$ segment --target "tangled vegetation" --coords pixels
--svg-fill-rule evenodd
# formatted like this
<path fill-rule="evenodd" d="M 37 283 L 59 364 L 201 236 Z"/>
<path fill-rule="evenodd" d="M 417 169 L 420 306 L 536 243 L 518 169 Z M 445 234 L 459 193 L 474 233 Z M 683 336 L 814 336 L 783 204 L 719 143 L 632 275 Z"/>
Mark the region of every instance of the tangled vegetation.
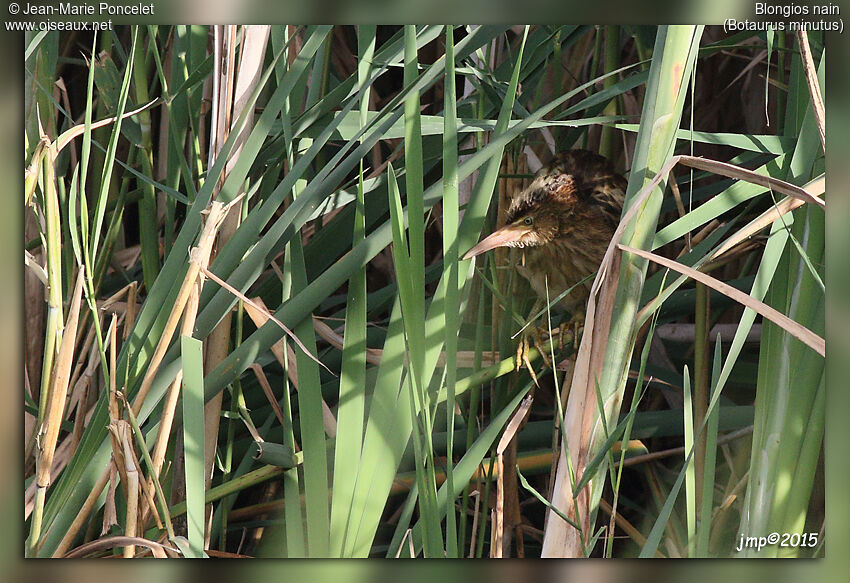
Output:
<path fill-rule="evenodd" d="M 823 552 L 824 260 L 823 42 L 820 35 L 744 31 L 733 35 L 698 26 L 134 26 L 101 33 L 39 33 L 26 38 L 25 508 L 28 556 L 499 557 L 574 556 L 821 556 Z M 593 284 L 582 333 L 569 342 L 545 341 L 529 351 L 529 366 L 515 370 L 516 337 L 535 298 L 505 251 L 462 259 L 482 236 L 501 224 L 510 198 L 554 152 L 583 147 L 603 154 L 629 179 L 624 215 Z M 775 531 L 805 535 L 797 544 L 740 549 L 742 538 Z M 540 318 L 551 331 L 570 316 L 546 309 Z"/>

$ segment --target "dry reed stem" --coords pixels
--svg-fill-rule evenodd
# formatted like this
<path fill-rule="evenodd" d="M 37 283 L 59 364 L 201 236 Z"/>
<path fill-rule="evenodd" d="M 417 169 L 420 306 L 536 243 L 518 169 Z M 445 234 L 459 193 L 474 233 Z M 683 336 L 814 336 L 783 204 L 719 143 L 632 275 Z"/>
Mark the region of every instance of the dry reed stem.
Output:
<path fill-rule="evenodd" d="M 249 367 L 254 373 L 281 426 L 285 426 L 284 416 L 266 376 L 261 366 L 257 363 L 253 363 Z"/>
<path fill-rule="evenodd" d="M 149 548 L 155 558 L 168 558 L 167 552 L 178 558 L 181 554 L 178 549 L 145 539 L 137 537 L 115 536 L 95 540 L 85 544 L 64 555 L 64 558 L 81 558 L 90 553 L 128 545 L 137 545 Z"/>
<path fill-rule="evenodd" d="M 118 526 L 117 508 L 115 500 L 118 482 L 118 474 L 114 464 L 110 460 L 109 469 L 109 485 L 104 502 L 102 526 L 100 536 L 105 536 L 109 533 L 113 526 Z"/>
<path fill-rule="evenodd" d="M 168 389 L 165 398 L 152 456 L 154 474 L 148 479 L 158 479 L 164 462 L 183 377 L 183 371 L 181 367 Z M 181 328 L 181 334 L 191 336 L 198 311 L 199 297 L 202 285 L 202 278 L 199 277 L 191 291 L 184 312 Z"/>
<path fill-rule="evenodd" d="M 718 219 L 714 219 L 706 225 L 695 235 L 691 236 L 690 232 L 685 234 L 686 242 L 679 254 L 677 256 L 677 260 L 691 251 L 694 245 L 697 245 L 721 225 L 720 221 Z"/>
<path fill-rule="evenodd" d="M 177 299 L 186 291 L 185 304 L 182 309 L 181 334 L 191 336 L 194 330 L 204 278 L 202 272 L 209 263 L 216 233 L 233 204 L 224 205 L 218 202 L 213 202 L 197 247 L 193 248 L 190 253 L 190 265 Z M 148 478 L 145 486 L 150 490 L 153 486 L 153 480 L 158 480 L 166 455 L 183 376 L 182 367 L 178 372 L 167 390 L 153 451 L 151 456 L 153 465 L 153 473 Z M 142 516 L 145 523 L 150 511 L 157 513 L 155 505 L 151 503 L 145 507 Z M 172 331 L 170 331 L 165 346 L 170 342 Z M 170 315 L 169 322 L 173 321 Z M 176 313 L 172 310 L 172 316 Z"/>
<path fill-rule="evenodd" d="M 637 455 L 625 459 L 622 463 L 622 467 L 628 467 L 668 457 L 685 453 L 685 447 L 683 446 Z M 722 445 L 753 433 L 753 426 L 749 425 L 729 433 L 718 438 L 717 444 Z M 621 462 L 615 462 L 614 466 L 619 467 Z"/>
<path fill-rule="evenodd" d="M 314 316 L 313 323 L 314 328 L 319 337 L 326 341 L 330 345 L 340 351 L 343 349 L 343 336 L 339 335 L 329 326 L 320 319 Z M 365 357 L 367 362 L 374 365 L 379 365 L 381 361 L 383 351 L 380 349 L 366 347 L 365 352 Z"/>
<path fill-rule="evenodd" d="M 36 109 L 40 141 L 44 142 L 47 149 L 41 168 L 42 173 L 40 183 L 43 193 L 42 206 L 37 205 L 38 201 L 33 206 L 40 222 L 39 232 L 43 243 L 43 253 L 48 284 L 47 289 L 47 301 L 46 328 L 44 341 L 40 343 L 43 355 L 39 382 L 37 424 L 37 432 L 43 432 L 45 417 L 49 409 L 49 397 L 62 337 L 63 323 L 63 296 L 61 246 L 61 215 L 54 168 L 56 152 L 43 128 L 39 109 L 37 104 Z M 27 444 L 25 450 L 25 459 L 29 459 L 33 453 L 40 433 L 35 433 Z M 36 515 L 33 525 L 37 530 L 40 526 L 40 516 Z M 47 464 L 48 472 L 51 464 Z M 46 494 L 42 490 L 41 497 Z"/>
<path fill-rule="evenodd" d="M 695 335 L 695 323 L 669 323 L 656 326 L 655 331 L 655 336 L 662 340 L 684 343 L 693 342 Z M 720 337 L 724 343 L 731 342 L 738 330 L 738 323 L 717 323 L 709 330 L 709 341 L 713 343 Z M 762 328 L 761 323 L 753 323 L 744 341 L 748 343 L 759 342 L 761 338 Z M 653 382 L 658 382 L 671 386 L 670 384 L 653 378 Z M 645 375 L 646 378 L 652 378 L 651 375 Z"/>
<path fill-rule="evenodd" d="M 110 422 L 107 428 L 109 435 L 112 448 L 112 461 L 115 469 L 118 473 L 126 495 L 129 482 L 127 471 L 127 463 L 125 457 L 125 449 L 123 443 L 126 421 L 121 419 L 117 419 Z"/>
<path fill-rule="evenodd" d="M 73 451 L 73 436 L 68 436 L 62 442 L 57 445 L 51 470 L 51 476 L 56 475 L 67 465 Z M 25 499 L 24 514 L 25 519 L 29 518 L 34 508 L 36 491 L 38 487 L 36 482 L 32 481 L 26 489 L 24 499 Z"/>
<path fill-rule="evenodd" d="M 807 32 L 804 30 L 800 30 L 795 33 L 801 53 L 801 57 L 804 65 L 804 72 L 809 91 L 810 97 L 812 102 L 813 110 L 823 150 L 825 153 L 825 108 L 818 81 L 817 74 L 808 40 Z"/>
<path fill-rule="evenodd" d="M 84 134 L 85 128 L 85 124 L 78 124 L 63 133 L 53 144 L 55 148 L 55 155 L 57 155 L 74 139 Z M 120 118 L 123 120 L 138 114 L 155 105 L 161 101 L 156 99 L 132 111 L 124 113 Z M 118 119 L 116 115 L 90 124 L 91 131 L 112 123 Z"/>
<path fill-rule="evenodd" d="M 590 532 L 590 483 L 577 495 L 573 496 L 573 488 L 578 476 L 582 475 L 589 456 L 588 448 L 590 440 L 589 432 L 584 429 L 586 421 L 583 417 L 585 409 L 596 410 L 595 376 L 590 371 L 600 371 L 604 357 L 616 285 L 609 285 L 608 273 L 614 273 L 619 267 L 619 254 L 615 246 L 629 223 L 660 181 L 672 171 L 675 161 L 671 160 L 635 197 L 634 201 L 624 214 L 605 253 L 590 292 L 585 317 L 585 326 L 573 371 L 573 377 L 565 410 L 561 445 L 552 490 L 552 505 L 582 527 L 582 533 Z M 546 520 L 546 531 L 548 539 L 544 538 L 544 557 L 547 552 L 547 541 L 552 548 L 561 549 L 566 548 L 570 526 L 554 511 L 548 510 Z M 580 541 L 571 536 L 566 556 L 583 556 L 583 534 Z M 601 318 L 597 319 L 597 298 L 601 306 Z M 594 344 L 596 335 L 602 340 Z"/>
<path fill-rule="evenodd" d="M 395 557 L 397 559 L 401 557 L 401 553 L 403 548 L 404 548 L 405 542 L 409 542 L 408 548 L 409 550 L 409 558 L 415 558 L 415 550 L 412 544 L 412 528 L 407 528 L 405 533 L 400 543 L 397 551 Z"/>
<path fill-rule="evenodd" d="M 699 157 L 681 155 L 671 158 L 671 163 L 680 163 L 686 166 L 711 172 L 720 175 L 735 179 L 743 180 L 798 199 L 814 204 L 823 208 L 825 204 L 824 200 L 815 196 L 805 189 L 785 181 L 768 176 L 759 174 L 753 171 L 732 164 Z"/>
<path fill-rule="evenodd" d="M 618 244 L 618 248 L 654 262 L 687 276 L 717 291 L 755 311 L 776 324 L 817 352 L 822 356 L 825 356 L 825 342 L 823 338 L 761 301 L 709 275 L 653 253 Z"/>
<path fill-rule="evenodd" d="M 138 285 L 135 281 L 130 284 L 127 295 L 127 305 L 125 313 L 125 320 L 123 328 L 123 339 L 126 340 L 135 323 L 136 314 L 138 310 L 136 303 L 136 298 L 138 290 Z"/>
<path fill-rule="evenodd" d="M 25 170 L 25 197 L 24 201 L 25 207 L 29 205 L 36 188 L 44 159 L 51 144 L 50 140 L 47 136 L 43 135 L 36 145 L 30 163 Z"/>
<path fill-rule="evenodd" d="M 502 475 L 502 460 L 497 458 L 494 467 L 494 474 L 497 484 L 497 495 L 496 506 L 491 511 L 490 558 L 503 558 L 503 551 L 502 553 L 504 524 L 503 518 L 504 512 L 504 497 Z M 499 496 L 500 489 L 502 492 L 501 499 Z"/>
<path fill-rule="evenodd" d="M 475 503 L 473 511 L 473 520 L 472 525 L 468 558 L 474 558 L 476 546 L 478 529 L 478 524 L 480 512 L 480 497 L 481 499 L 480 491 L 476 490 L 470 493 L 470 498 L 475 497 Z"/>
<path fill-rule="evenodd" d="M 774 221 L 804 204 L 804 200 L 790 197 L 781 201 L 739 230 L 727 240 L 709 258 L 713 260 L 727 253 L 739 244 L 745 241 L 763 229 L 771 225 Z M 825 193 L 825 176 L 820 176 L 807 184 L 804 189 L 814 197 L 819 197 Z"/>
<path fill-rule="evenodd" d="M 134 415 L 138 415 L 173 336 L 182 315 L 200 275 L 201 267 L 208 263 L 215 235 L 227 211 L 232 203 L 226 205 L 214 200 L 207 211 L 208 215 L 197 246 L 191 249 L 188 269 L 176 298 L 175 302 L 156 347 L 138 392 L 133 402 L 132 408 Z"/>
<path fill-rule="evenodd" d="M 211 142 L 208 154 L 208 168 L 213 166 L 231 132 L 234 119 L 239 118 L 242 108 L 236 109 L 234 101 L 236 70 L 237 25 L 213 26 L 214 38 L 214 50 L 217 62 L 213 76 L 213 110 L 211 120 Z M 215 457 L 223 393 L 219 392 L 204 404 L 204 435 L 203 444 L 205 489 L 210 485 Z M 209 334 L 204 343 L 204 374 L 212 371 L 226 356 L 229 350 L 232 313 L 228 311 Z M 246 125 L 240 134 L 214 189 L 213 198 L 218 199 L 221 188 L 225 183 L 241 150 L 252 120 L 253 112 L 249 112 Z M 235 211 L 224 218 L 218 239 L 212 250 L 212 258 L 217 253 L 217 249 L 228 241 L 239 225 L 240 213 Z M 240 79 L 244 78 L 243 67 L 255 68 L 257 63 L 246 62 L 245 54 L 253 51 L 246 49 L 246 43 L 256 44 L 252 35 L 246 33 L 246 28 L 242 27 L 242 45 L 243 53 L 239 63 Z M 204 548 L 208 548 L 209 532 L 207 528 L 204 539 Z"/>
<path fill-rule="evenodd" d="M 116 429 L 122 450 L 124 467 L 122 478 L 126 477 L 126 495 L 127 503 L 125 525 L 125 537 L 136 537 L 139 511 L 139 475 L 132 443 L 131 428 L 126 421 L 120 420 Z M 132 558 L 135 554 L 135 545 L 124 546 L 123 558 Z"/>
<path fill-rule="evenodd" d="M 297 390 L 299 384 L 298 379 L 296 358 L 294 350 L 290 345 L 285 343 L 284 339 L 280 339 L 271 346 L 271 350 L 276 359 L 281 366 L 285 370 L 290 381 Z M 244 303 L 245 310 L 249 317 L 258 329 L 268 321 L 270 314 L 262 299 L 259 296 L 253 299 L 253 303 Z M 286 353 L 284 356 L 284 349 Z"/>
<path fill-rule="evenodd" d="M 496 449 L 495 476 L 497 487 L 496 505 L 493 514 L 491 534 L 491 546 L 490 553 L 491 558 L 503 558 L 504 525 L 505 481 L 504 453 L 512 441 L 529 411 L 533 400 L 533 395 L 527 395 L 521 402 L 505 429 Z M 515 468 L 510 468 L 511 472 L 515 472 Z"/>
<path fill-rule="evenodd" d="M 84 281 L 83 270 L 79 269 L 66 324 L 53 375 L 48 403 L 48 409 L 41 429 L 40 452 L 37 459 L 36 482 L 41 490 L 49 487 L 51 480 L 51 470 L 64 410 L 76 342 L 76 336 Z"/>
<path fill-rule="evenodd" d="M 36 258 L 28 251 L 24 249 L 24 264 L 30 271 L 46 288 L 48 285 L 48 279 L 46 270 L 42 267 Z"/>
<path fill-rule="evenodd" d="M 116 380 L 117 364 L 116 366 L 117 354 L 117 316 L 113 314 L 109 332 L 109 382 L 108 411 L 111 420 L 114 421 L 120 418 L 120 412 L 118 406 L 116 393 L 117 391 Z"/>
<path fill-rule="evenodd" d="M 91 391 L 97 391 L 92 379 L 96 379 L 97 368 L 102 365 L 101 360 L 101 353 L 92 340 L 92 346 L 88 347 L 89 355 L 86 367 L 72 384 L 73 388 L 66 408 L 66 417 L 70 419 L 71 412 L 76 410 L 74 417 L 74 426 L 72 432 L 72 437 L 74 448 L 80 442 L 88 417 L 87 408 L 91 399 L 90 395 Z M 81 358 L 85 352 L 80 351 Z M 90 330 L 94 332 L 93 325 Z"/>

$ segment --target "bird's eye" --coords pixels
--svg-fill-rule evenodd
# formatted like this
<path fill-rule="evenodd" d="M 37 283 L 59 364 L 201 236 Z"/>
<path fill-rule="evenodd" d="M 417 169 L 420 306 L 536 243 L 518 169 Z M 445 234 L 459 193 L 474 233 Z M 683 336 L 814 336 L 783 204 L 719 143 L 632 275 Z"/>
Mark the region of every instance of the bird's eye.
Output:
<path fill-rule="evenodd" d="M 533 218 L 534 217 L 528 216 L 524 218 L 523 223 L 528 226 L 530 226 L 534 223 Z"/>

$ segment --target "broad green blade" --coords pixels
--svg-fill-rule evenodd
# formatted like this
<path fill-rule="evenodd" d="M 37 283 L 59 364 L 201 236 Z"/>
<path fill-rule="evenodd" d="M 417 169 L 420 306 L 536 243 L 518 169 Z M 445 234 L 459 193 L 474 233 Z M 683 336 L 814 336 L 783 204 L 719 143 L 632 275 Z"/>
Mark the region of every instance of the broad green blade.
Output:
<path fill-rule="evenodd" d="M 185 462 L 186 508 L 189 547 L 197 557 L 204 552 L 205 513 L 204 438 L 203 362 L 203 342 L 185 334 L 181 339 L 181 358 L 183 369 L 182 393 L 183 413 L 183 437 Z"/>

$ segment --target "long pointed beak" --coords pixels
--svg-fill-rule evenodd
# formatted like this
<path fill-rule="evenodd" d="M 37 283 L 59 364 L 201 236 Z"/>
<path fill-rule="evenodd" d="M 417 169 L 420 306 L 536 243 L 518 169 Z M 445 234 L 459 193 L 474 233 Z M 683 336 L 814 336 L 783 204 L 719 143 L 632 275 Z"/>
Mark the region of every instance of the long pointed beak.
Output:
<path fill-rule="evenodd" d="M 509 224 L 494 232 L 482 240 L 465 254 L 463 258 L 465 260 L 469 259 L 492 249 L 499 247 L 507 246 L 518 241 L 528 230 L 527 228 L 513 224 Z"/>

